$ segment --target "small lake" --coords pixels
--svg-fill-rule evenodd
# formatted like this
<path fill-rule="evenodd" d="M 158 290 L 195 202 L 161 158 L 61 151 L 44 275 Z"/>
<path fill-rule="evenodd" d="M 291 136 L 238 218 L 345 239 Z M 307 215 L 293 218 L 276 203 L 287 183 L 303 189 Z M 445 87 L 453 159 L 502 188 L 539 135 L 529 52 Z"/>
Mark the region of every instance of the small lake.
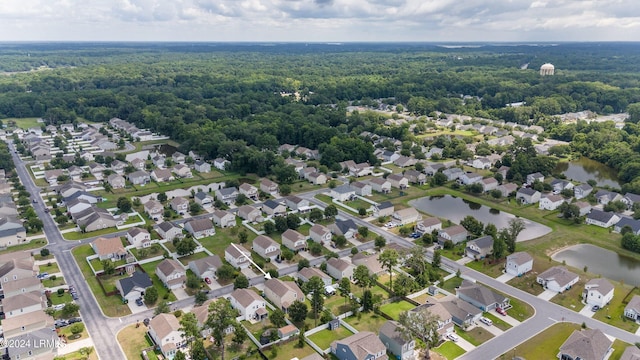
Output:
<path fill-rule="evenodd" d="M 509 220 L 517 217 L 515 215 L 497 210 L 486 206 L 449 195 L 439 196 L 425 197 L 410 201 L 409 204 L 417 209 L 437 217 L 448 219 L 455 223 L 459 223 L 465 217 L 470 215 L 484 224 L 492 223 L 499 229 L 508 227 Z M 551 232 L 551 228 L 527 219 L 521 218 L 525 225 L 525 229 L 518 236 L 517 241 L 525 241 L 537 238 Z"/>
<path fill-rule="evenodd" d="M 620 188 L 620 184 L 617 177 L 617 172 L 613 169 L 597 161 L 582 156 L 580 159 L 567 162 L 559 162 L 555 170 L 560 173 L 564 174 L 569 179 L 585 183 L 589 180 L 595 180 L 599 186 L 609 186 L 613 188 Z"/>
<path fill-rule="evenodd" d="M 589 244 L 578 244 L 565 249 L 553 254 L 552 259 L 559 262 L 565 261 L 567 265 L 583 270 L 584 265 L 588 266 L 588 272 L 601 275 L 602 277 L 618 281 L 623 280 L 625 284 L 640 286 L 640 261 L 629 257 L 623 256 L 612 251 L 608 250 Z"/>

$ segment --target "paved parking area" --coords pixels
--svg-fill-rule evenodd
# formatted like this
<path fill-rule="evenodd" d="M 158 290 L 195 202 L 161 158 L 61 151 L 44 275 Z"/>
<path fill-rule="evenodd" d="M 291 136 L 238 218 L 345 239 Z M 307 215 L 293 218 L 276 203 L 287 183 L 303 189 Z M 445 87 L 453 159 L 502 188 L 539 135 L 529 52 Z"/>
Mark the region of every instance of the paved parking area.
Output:
<path fill-rule="evenodd" d="M 459 346 L 467 352 L 471 351 L 471 350 L 475 349 L 475 346 L 464 339 L 462 337 L 458 336 L 459 338 L 457 342 L 454 343 Z"/>
<path fill-rule="evenodd" d="M 506 274 L 503 274 L 497 278 L 495 279 L 500 282 L 505 283 L 510 280 L 514 278 L 515 277 L 514 275 L 505 273 Z"/>
<path fill-rule="evenodd" d="M 173 289 L 174 296 L 175 295 L 177 299 L 178 300 L 182 300 L 188 298 L 189 298 L 189 296 L 186 292 L 184 288 L 180 287 L 181 288 Z"/>
<path fill-rule="evenodd" d="M 549 290 L 545 290 L 545 291 L 537 296 L 537 297 L 547 301 L 554 297 L 557 293 L 553 291 Z"/>
<path fill-rule="evenodd" d="M 133 315 L 134 314 L 139 313 L 148 310 L 147 306 L 143 304 L 142 306 L 137 305 L 135 301 L 129 301 L 127 304 Z"/>
<path fill-rule="evenodd" d="M 595 312 L 591 311 L 592 306 L 590 305 L 585 305 L 579 312 L 579 314 L 590 318 L 594 316 Z"/>

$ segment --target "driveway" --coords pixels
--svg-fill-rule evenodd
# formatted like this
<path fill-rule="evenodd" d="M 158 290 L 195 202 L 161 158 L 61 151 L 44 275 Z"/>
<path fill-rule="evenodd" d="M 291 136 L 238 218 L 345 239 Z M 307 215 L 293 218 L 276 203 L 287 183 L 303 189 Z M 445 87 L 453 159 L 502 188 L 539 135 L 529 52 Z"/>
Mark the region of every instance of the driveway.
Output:
<path fill-rule="evenodd" d="M 475 349 L 475 346 L 463 338 L 458 335 L 459 338 L 457 342 L 454 343 L 459 346 L 467 352 L 472 350 Z"/>
<path fill-rule="evenodd" d="M 522 323 L 509 315 L 509 310 L 507 310 L 507 316 L 504 316 L 498 313 L 494 310 L 491 311 L 492 315 L 493 315 L 499 318 L 507 323 L 513 327 L 514 327 Z"/>
<path fill-rule="evenodd" d="M 591 311 L 592 306 L 587 304 L 579 311 L 579 314 L 590 318 L 594 316 L 595 314 L 595 312 Z"/>
<path fill-rule="evenodd" d="M 178 300 L 182 300 L 188 298 L 189 298 L 189 296 L 186 292 L 184 288 L 180 287 L 180 288 L 173 289 L 173 292 L 177 299 Z"/>
<path fill-rule="evenodd" d="M 316 256 L 311 255 L 309 252 L 305 251 L 300 251 L 298 254 L 302 256 L 304 258 L 308 260 L 314 259 Z"/>
<path fill-rule="evenodd" d="M 545 290 L 545 291 L 537 296 L 539 298 L 548 301 L 556 295 L 557 293 L 553 291 L 549 290 Z"/>
<path fill-rule="evenodd" d="M 129 301 L 127 304 L 133 315 L 134 314 L 139 313 L 145 311 L 149 309 L 143 304 L 142 306 L 137 305 L 135 301 Z"/>
<path fill-rule="evenodd" d="M 504 274 L 503 274 L 497 278 L 495 279 L 500 282 L 505 283 L 514 278 L 515 276 L 511 274 L 506 273 Z"/>
<path fill-rule="evenodd" d="M 468 263 L 473 261 L 474 260 L 466 256 L 456 261 L 458 264 L 463 265 L 464 265 Z"/>
<path fill-rule="evenodd" d="M 503 334 L 505 332 L 494 325 L 490 326 L 489 326 L 479 321 L 476 327 L 480 327 L 483 328 L 495 336 L 498 336 Z"/>

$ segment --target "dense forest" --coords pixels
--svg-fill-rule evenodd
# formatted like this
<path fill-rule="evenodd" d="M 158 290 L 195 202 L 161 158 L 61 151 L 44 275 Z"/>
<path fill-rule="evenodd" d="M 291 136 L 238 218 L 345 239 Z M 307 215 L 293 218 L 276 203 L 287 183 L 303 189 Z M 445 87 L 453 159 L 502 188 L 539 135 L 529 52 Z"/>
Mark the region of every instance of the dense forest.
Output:
<path fill-rule="evenodd" d="M 73 122 L 80 118 L 102 122 L 117 117 L 170 136 L 181 143 L 184 150 L 195 150 L 211 158 L 224 157 L 232 159 L 235 167 L 264 174 L 281 161 L 267 149 L 273 150 L 283 143 L 297 144 L 322 151 L 322 164 L 333 168 L 341 160 L 372 161 L 373 147 L 356 135 L 366 130 L 408 141 L 412 136 L 406 127 L 391 128 L 383 125 L 386 117 L 373 113 L 347 115 L 346 106 L 355 101 L 364 104 L 379 98 L 390 104 L 403 104 L 407 110 L 419 116 L 439 111 L 521 123 L 545 125 L 551 137 L 574 141 L 573 150 L 607 163 L 620 171 L 622 180 L 630 184 L 640 173 L 640 129 L 632 122 L 622 131 L 607 124 L 561 125 L 552 115 L 585 110 L 603 114 L 635 111 L 640 100 L 640 45 L 634 43 L 517 45 L 507 44 L 460 47 L 447 47 L 436 44 L 355 44 L 333 45 L 320 44 L 112 43 L 0 44 L 0 70 L 6 74 L 0 77 L 0 117 L 42 117 L 53 123 Z M 545 62 L 555 63 L 556 76 L 539 76 L 537 69 Z M 508 108 L 505 104 L 522 101 L 526 106 Z"/>

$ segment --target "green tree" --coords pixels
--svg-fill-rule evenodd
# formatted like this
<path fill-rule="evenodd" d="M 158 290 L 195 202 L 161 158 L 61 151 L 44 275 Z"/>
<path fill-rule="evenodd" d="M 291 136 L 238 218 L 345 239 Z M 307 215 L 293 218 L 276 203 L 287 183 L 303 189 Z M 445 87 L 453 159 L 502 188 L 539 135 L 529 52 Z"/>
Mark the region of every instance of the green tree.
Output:
<path fill-rule="evenodd" d="M 199 338 L 201 329 L 199 328 L 197 319 L 194 313 L 188 312 L 181 316 L 179 321 L 180 325 L 179 330 L 185 335 L 183 335 L 188 345 L 191 347 L 193 340 Z"/>
<path fill-rule="evenodd" d="M 331 204 L 332 205 L 329 205 L 325 208 L 324 213 L 325 217 L 330 218 L 337 216 L 338 212 L 338 211 L 335 205 Z"/>
<path fill-rule="evenodd" d="M 402 338 L 409 341 L 416 337 L 420 339 L 427 348 L 424 350 L 425 358 L 430 360 L 429 350 L 439 341 L 439 335 L 437 331 L 439 326 L 439 317 L 425 309 L 417 312 L 402 312 L 399 317 L 400 331 Z"/>
<path fill-rule="evenodd" d="M 287 324 L 285 318 L 285 313 L 280 309 L 276 309 L 269 314 L 269 318 L 271 322 L 275 327 L 279 328 L 284 326 Z"/>
<path fill-rule="evenodd" d="M 74 303 L 66 303 L 62 309 L 61 312 L 62 317 L 67 318 L 71 317 L 78 313 L 80 306 Z"/>
<path fill-rule="evenodd" d="M 307 304 L 301 301 L 294 301 L 288 310 L 289 316 L 294 323 L 303 323 L 306 318 L 308 313 L 308 309 Z"/>
<path fill-rule="evenodd" d="M 201 205 L 195 202 L 191 202 L 189 206 L 189 211 L 191 215 L 197 215 L 203 211 L 201 210 L 203 210 Z"/>
<path fill-rule="evenodd" d="M 324 305 L 324 299 L 323 295 L 324 291 L 324 283 L 318 276 L 313 276 L 306 284 L 306 289 L 308 293 L 312 295 L 311 300 L 311 310 L 314 317 L 314 326 L 317 326 L 317 322 L 318 316 L 322 310 Z"/>
<path fill-rule="evenodd" d="M 163 313 L 170 313 L 171 311 L 170 307 L 167 301 L 163 300 L 157 305 L 157 306 L 154 312 L 154 315 L 157 315 Z"/>
<path fill-rule="evenodd" d="M 115 266 L 113 262 L 109 259 L 106 259 L 101 261 L 102 267 L 103 265 L 103 270 L 105 274 L 110 275 L 114 273 L 115 271 Z"/>
<path fill-rule="evenodd" d="M 235 269 L 230 265 L 228 264 L 224 264 L 216 271 L 216 276 L 217 274 L 218 278 L 224 281 L 227 281 L 232 279 L 235 277 L 236 273 Z"/>
<path fill-rule="evenodd" d="M 176 246 L 175 244 L 177 254 L 181 256 L 191 254 L 194 252 L 197 247 L 197 243 L 190 237 L 185 237 L 185 238 L 177 242 Z"/>
<path fill-rule="evenodd" d="M 235 327 L 237 332 L 242 330 L 236 320 L 237 312 L 226 299 L 218 299 L 217 301 L 210 303 L 208 311 L 208 316 L 205 322 L 205 328 L 210 329 L 211 331 L 211 336 L 213 337 L 215 344 L 220 350 L 221 359 L 224 360 L 225 356 L 225 344 L 224 340 L 226 332 L 229 327 Z"/>
<path fill-rule="evenodd" d="M 157 301 L 158 297 L 158 292 L 156 288 L 155 287 L 151 287 L 146 290 L 144 296 L 144 300 L 147 305 L 152 305 Z"/>
<path fill-rule="evenodd" d="M 205 349 L 204 344 L 202 339 L 198 338 L 193 342 L 190 354 L 191 355 L 191 359 L 196 360 L 208 360 L 207 354 Z M 222 359 L 224 359 L 224 356 L 222 356 Z"/>
<path fill-rule="evenodd" d="M 437 267 L 439 267 L 441 263 L 441 250 L 435 250 L 433 255 L 432 262 L 432 266 Z"/>
<path fill-rule="evenodd" d="M 332 239 L 336 247 L 340 248 L 344 247 L 347 243 L 347 241 L 346 237 L 342 235 L 337 235 L 339 236 L 334 236 Z"/>
<path fill-rule="evenodd" d="M 386 239 L 383 237 L 379 235 L 375 238 L 374 243 L 375 247 L 379 250 L 385 246 L 386 246 Z"/>
<path fill-rule="evenodd" d="M 117 203 L 116 205 L 119 210 L 124 213 L 127 213 L 131 212 L 132 207 L 132 203 L 131 202 L 128 198 L 124 197 L 121 197 L 117 199 Z"/>
<path fill-rule="evenodd" d="M 470 216 L 465 216 L 461 222 L 460 223 L 468 232 L 476 236 L 477 237 L 481 235 L 483 231 L 484 227 L 484 225 L 480 221 L 469 215 Z"/>
<path fill-rule="evenodd" d="M 240 274 L 235 278 L 234 283 L 234 289 L 241 289 L 248 288 L 249 286 L 249 281 L 247 277 L 243 274 Z"/>
<path fill-rule="evenodd" d="M 85 327 L 84 324 L 80 323 L 75 323 L 70 326 L 70 330 L 73 335 L 77 335 L 83 332 Z"/>
<path fill-rule="evenodd" d="M 247 242 L 248 240 L 248 234 L 246 230 L 246 229 L 242 228 L 238 233 L 238 238 L 240 243 L 243 244 Z"/>
<path fill-rule="evenodd" d="M 288 228 L 287 218 L 282 216 L 277 216 L 279 217 L 275 217 L 275 228 L 277 231 L 282 233 L 283 232 L 287 230 Z"/>
<path fill-rule="evenodd" d="M 345 298 L 345 305 L 351 293 L 351 283 L 349 279 L 350 278 L 343 277 L 339 282 L 338 290 L 339 290 L 341 296 Z"/>
<path fill-rule="evenodd" d="M 368 268 L 364 265 L 358 265 L 354 270 L 353 277 L 355 284 L 364 289 L 368 289 L 372 284 L 372 277 L 370 276 Z"/>
<path fill-rule="evenodd" d="M 368 227 L 364 226 L 362 226 L 358 228 L 358 233 L 362 238 L 366 238 L 369 234 L 369 230 Z"/>
<path fill-rule="evenodd" d="M 188 272 L 187 277 L 185 284 L 187 288 L 192 289 L 199 289 L 201 286 L 201 281 L 195 274 L 189 273 Z"/>
<path fill-rule="evenodd" d="M 492 255 L 494 259 L 498 260 L 503 258 L 505 254 L 506 249 L 506 245 L 502 237 L 498 237 L 494 238 Z"/>
<path fill-rule="evenodd" d="M 308 217 L 309 221 L 314 222 L 314 223 L 319 221 L 323 219 L 324 218 L 324 214 L 321 210 L 317 208 L 313 208 L 309 213 Z"/>
<path fill-rule="evenodd" d="M 268 235 L 273 233 L 276 231 L 276 227 L 274 223 L 270 221 L 265 221 L 264 224 L 263 228 L 266 234 Z"/>
<path fill-rule="evenodd" d="M 293 213 L 289 213 L 286 218 L 287 226 L 290 229 L 298 229 L 301 223 L 301 220 L 299 216 Z"/>
<path fill-rule="evenodd" d="M 176 351 L 176 353 L 173 359 L 174 360 L 186 360 L 186 357 L 182 351 Z"/>
<path fill-rule="evenodd" d="M 207 293 L 204 292 L 204 291 L 200 291 L 196 293 L 194 298 L 196 306 L 199 306 L 203 304 L 208 298 Z"/>
<path fill-rule="evenodd" d="M 297 266 L 298 270 L 299 271 L 304 268 L 306 267 L 310 267 L 310 263 L 308 259 L 307 259 L 304 258 L 299 261 Z"/>
<path fill-rule="evenodd" d="M 389 273 L 390 277 L 390 284 L 389 288 L 393 290 L 393 280 L 392 282 L 393 273 L 392 268 L 398 264 L 399 255 L 395 249 L 386 249 L 378 256 L 378 260 L 384 269 L 385 267 Z"/>

